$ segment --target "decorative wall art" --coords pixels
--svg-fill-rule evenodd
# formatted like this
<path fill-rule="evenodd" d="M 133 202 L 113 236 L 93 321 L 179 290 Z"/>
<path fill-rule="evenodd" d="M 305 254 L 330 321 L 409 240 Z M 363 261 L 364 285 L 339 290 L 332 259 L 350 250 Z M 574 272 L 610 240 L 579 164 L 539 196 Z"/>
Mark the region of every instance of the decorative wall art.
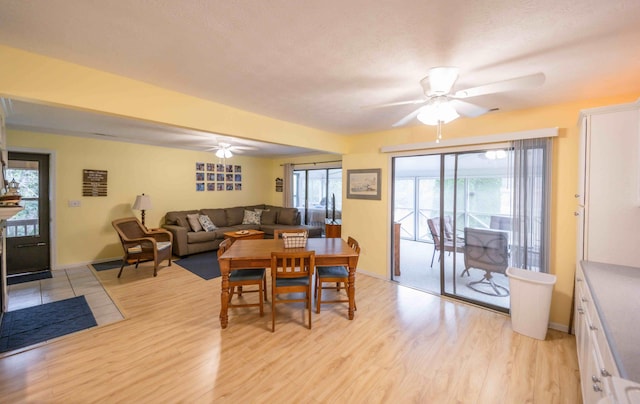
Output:
<path fill-rule="evenodd" d="M 107 184 L 108 172 L 105 170 L 101 170 L 83 169 L 82 196 L 107 196 Z"/>
<path fill-rule="evenodd" d="M 196 192 L 211 191 L 242 191 L 242 169 L 241 165 L 221 164 L 212 163 L 196 162 L 195 167 Z"/>
<path fill-rule="evenodd" d="M 347 170 L 347 198 L 352 199 L 360 199 L 381 200 L 381 169 L 353 169 L 351 170 Z"/>

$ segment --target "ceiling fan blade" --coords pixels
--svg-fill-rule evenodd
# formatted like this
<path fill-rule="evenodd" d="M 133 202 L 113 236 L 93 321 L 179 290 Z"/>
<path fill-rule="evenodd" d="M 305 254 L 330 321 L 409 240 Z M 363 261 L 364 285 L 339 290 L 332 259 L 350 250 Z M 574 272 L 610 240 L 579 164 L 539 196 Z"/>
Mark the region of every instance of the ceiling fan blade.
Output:
<path fill-rule="evenodd" d="M 502 92 L 511 91 L 535 87 L 542 85 L 546 78 L 543 72 L 506 80 L 458 91 L 452 97 L 461 99 Z"/>
<path fill-rule="evenodd" d="M 402 126 L 406 124 L 413 119 L 417 117 L 423 107 L 420 107 L 415 110 L 398 121 L 391 126 L 396 127 Z"/>
<path fill-rule="evenodd" d="M 248 146 L 233 145 L 229 147 L 230 150 L 237 151 L 245 151 L 258 150 L 258 147 Z"/>
<path fill-rule="evenodd" d="M 412 100 L 395 102 L 382 104 L 372 105 L 360 107 L 363 109 L 372 109 L 404 105 L 409 105 L 414 104 L 412 105 L 420 104 L 426 102 L 426 100 L 424 99 L 421 99 L 417 100 Z"/>
<path fill-rule="evenodd" d="M 420 82 L 427 95 L 443 95 L 448 94 L 458 78 L 459 68 L 453 67 L 435 67 L 430 69 L 427 77 L 423 78 Z M 428 83 L 428 89 L 426 86 Z"/>
<path fill-rule="evenodd" d="M 490 111 L 489 109 L 468 102 L 457 100 L 450 100 L 449 102 L 459 115 L 467 117 L 476 117 L 484 114 Z"/>

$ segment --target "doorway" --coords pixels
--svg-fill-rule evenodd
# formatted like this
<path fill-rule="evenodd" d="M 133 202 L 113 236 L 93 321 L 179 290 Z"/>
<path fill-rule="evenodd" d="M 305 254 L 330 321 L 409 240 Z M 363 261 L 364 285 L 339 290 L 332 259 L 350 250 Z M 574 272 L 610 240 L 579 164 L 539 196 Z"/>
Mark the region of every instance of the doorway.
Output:
<path fill-rule="evenodd" d="M 8 152 L 9 160 L 5 175 L 8 181 L 14 181 L 18 183 L 24 209 L 7 222 L 5 233 L 6 239 L 6 254 L 7 276 L 50 270 L 50 222 L 49 189 L 49 155 L 45 154 L 14 152 Z"/>

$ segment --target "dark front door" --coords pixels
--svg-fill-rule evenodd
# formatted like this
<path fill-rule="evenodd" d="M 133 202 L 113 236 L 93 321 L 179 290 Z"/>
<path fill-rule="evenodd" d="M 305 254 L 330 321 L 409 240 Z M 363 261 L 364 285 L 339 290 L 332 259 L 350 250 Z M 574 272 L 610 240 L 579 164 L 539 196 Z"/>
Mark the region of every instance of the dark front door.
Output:
<path fill-rule="evenodd" d="M 6 237 L 6 252 L 7 274 L 11 275 L 46 270 L 50 269 L 50 251 L 49 228 L 50 219 L 49 212 L 49 155 L 40 154 L 9 152 L 9 161 L 5 179 L 9 181 L 15 180 L 19 185 L 19 192 L 22 196 L 21 204 L 25 209 L 9 220 L 5 231 Z"/>

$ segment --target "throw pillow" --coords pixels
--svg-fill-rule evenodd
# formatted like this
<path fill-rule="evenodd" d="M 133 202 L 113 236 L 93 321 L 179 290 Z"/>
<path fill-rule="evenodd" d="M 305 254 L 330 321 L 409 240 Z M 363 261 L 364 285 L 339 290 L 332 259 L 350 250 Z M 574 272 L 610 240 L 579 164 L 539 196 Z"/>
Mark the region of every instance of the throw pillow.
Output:
<path fill-rule="evenodd" d="M 210 218 L 206 215 L 200 215 L 199 217 L 199 221 L 202 227 L 206 232 L 210 232 L 216 230 L 217 228 L 213 223 Z"/>
<path fill-rule="evenodd" d="M 199 214 L 187 214 L 187 219 L 191 228 L 194 232 L 202 231 L 203 229 L 199 221 Z"/>
<path fill-rule="evenodd" d="M 252 211 L 248 210 L 244 210 L 244 217 L 242 223 L 243 224 L 260 225 L 260 220 L 261 216 L 260 212 Z"/>
<path fill-rule="evenodd" d="M 271 210 L 267 209 L 262 211 L 261 218 L 260 217 L 261 224 L 268 225 L 272 225 L 276 224 L 277 213 L 275 210 Z"/>

